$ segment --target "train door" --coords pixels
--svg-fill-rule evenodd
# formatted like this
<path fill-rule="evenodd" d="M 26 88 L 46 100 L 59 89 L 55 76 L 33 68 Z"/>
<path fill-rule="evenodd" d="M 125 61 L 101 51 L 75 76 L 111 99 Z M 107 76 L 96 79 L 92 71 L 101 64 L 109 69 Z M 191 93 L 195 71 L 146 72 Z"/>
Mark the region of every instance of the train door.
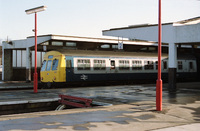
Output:
<path fill-rule="evenodd" d="M 188 72 L 189 70 L 188 65 L 188 61 L 184 60 L 186 61 L 183 61 L 183 72 Z"/>
<path fill-rule="evenodd" d="M 168 70 L 168 62 L 166 61 L 162 61 L 162 68 L 163 72 L 167 72 Z"/>
<path fill-rule="evenodd" d="M 115 60 L 110 60 L 110 73 L 115 73 L 116 65 L 116 64 Z"/>
<path fill-rule="evenodd" d="M 72 61 L 73 63 L 73 58 L 71 57 L 66 57 L 66 81 L 72 81 L 73 79 L 73 66 Z"/>
<path fill-rule="evenodd" d="M 197 71 L 195 64 L 196 66 L 196 62 L 191 60 L 192 61 L 188 61 L 188 72 L 193 72 Z"/>

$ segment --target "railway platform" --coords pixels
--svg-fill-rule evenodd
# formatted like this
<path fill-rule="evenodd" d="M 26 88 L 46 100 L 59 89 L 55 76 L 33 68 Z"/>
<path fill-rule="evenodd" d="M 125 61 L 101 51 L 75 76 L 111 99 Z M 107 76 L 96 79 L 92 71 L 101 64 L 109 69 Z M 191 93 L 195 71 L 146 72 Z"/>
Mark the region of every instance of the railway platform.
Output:
<path fill-rule="evenodd" d="M 155 84 L 135 85 L 110 86 L 90 87 L 77 87 L 71 88 L 49 89 L 42 89 L 38 90 L 38 93 L 33 93 L 33 90 L 0 90 L 0 105 L 6 105 L 13 106 L 17 104 L 28 103 L 36 103 L 54 101 L 60 100 L 58 94 L 63 94 L 93 99 L 95 101 L 113 104 L 110 106 L 98 106 L 90 108 L 85 108 L 67 109 L 60 111 L 45 111 L 26 113 L 3 115 L 0 116 L 0 131 L 7 131 L 35 130 L 39 131 L 52 130 L 65 131 L 63 130 L 78 131 L 82 130 L 87 131 L 114 131 L 112 130 L 119 131 L 135 131 L 154 130 L 159 131 L 188 130 L 195 131 L 200 128 L 200 82 L 194 82 L 192 83 L 181 83 L 177 84 L 178 89 L 177 92 L 169 93 L 166 88 L 168 84 L 163 84 L 163 109 L 161 112 L 155 111 L 156 107 L 155 99 L 156 91 Z"/>
<path fill-rule="evenodd" d="M 27 83 L 24 81 L 8 81 L 6 82 L 0 81 L 0 90 L 4 90 L 15 89 L 24 89 L 33 88 L 33 83 L 32 82 L 28 83 Z"/>

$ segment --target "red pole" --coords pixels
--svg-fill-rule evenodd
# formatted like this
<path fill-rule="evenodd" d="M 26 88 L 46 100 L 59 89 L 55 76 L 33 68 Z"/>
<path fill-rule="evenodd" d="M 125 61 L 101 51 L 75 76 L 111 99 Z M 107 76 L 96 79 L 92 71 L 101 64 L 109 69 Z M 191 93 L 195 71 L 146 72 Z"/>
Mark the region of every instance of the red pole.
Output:
<path fill-rule="evenodd" d="M 158 77 L 156 85 L 156 110 L 158 111 L 162 111 L 162 86 L 161 71 L 161 51 L 162 53 L 161 48 L 162 50 L 161 45 L 161 36 L 162 38 L 161 33 L 162 29 L 161 22 L 161 0 L 159 0 L 159 13 L 158 24 L 159 22 L 158 26 L 159 24 L 158 29 Z"/>
<path fill-rule="evenodd" d="M 35 66 L 34 79 L 34 93 L 37 93 L 38 85 L 38 80 L 37 67 L 37 12 L 35 12 Z"/>

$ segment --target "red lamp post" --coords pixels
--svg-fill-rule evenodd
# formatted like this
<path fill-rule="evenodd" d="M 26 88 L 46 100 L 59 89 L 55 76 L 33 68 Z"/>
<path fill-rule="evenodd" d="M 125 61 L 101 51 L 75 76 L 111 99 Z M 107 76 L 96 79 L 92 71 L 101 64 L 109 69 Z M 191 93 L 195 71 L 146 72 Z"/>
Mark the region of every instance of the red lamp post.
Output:
<path fill-rule="evenodd" d="M 34 8 L 30 9 L 24 11 L 28 14 L 36 13 L 35 14 L 35 31 L 34 29 L 35 33 L 35 65 L 34 80 L 34 93 L 37 93 L 38 85 L 38 81 L 37 66 L 37 12 L 43 11 L 46 10 L 47 7 L 45 6 L 42 6 Z"/>
<path fill-rule="evenodd" d="M 161 0 L 159 0 L 159 9 L 158 24 L 158 78 L 156 84 L 156 110 L 158 111 L 162 111 L 162 86 L 161 71 L 161 51 L 162 53 L 161 48 L 162 50 L 161 43 L 161 36 L 162 38 L 161 33 L 162 33 L 161 30 L 162 32 L 161 19 Z"/>

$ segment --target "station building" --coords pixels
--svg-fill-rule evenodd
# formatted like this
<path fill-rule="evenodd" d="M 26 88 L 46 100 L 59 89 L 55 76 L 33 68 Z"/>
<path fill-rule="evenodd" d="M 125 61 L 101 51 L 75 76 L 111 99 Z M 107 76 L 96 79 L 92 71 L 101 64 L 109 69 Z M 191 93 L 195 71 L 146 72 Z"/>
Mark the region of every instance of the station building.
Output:
<path fill-rule="evenodd" d="M 169 75 L 168 73 L 169 79 L 168 77 L 169 84 L 169 88 L 172 90 L 176 90 L 176 82 L 177 62 L 177 56 L 179 55 L 181 50 L 186 50 L 182 47 L 186 47 L 192 48 L 192 52 L 191 53 L 197 57 L 197 66 L 200 66 L 200 54 L 199 50 L 200 44 L 200 17 L 197 17 L 193 18 L 181 21 L 169 23 L 162 24 L 162 43 L 168 45 L 169 59 L 169 63 L 168 67 Z M 143 24 L 141 25 L 132 25 L 127 27 L 115 28 L 103 31 L 103 35 L 107 36 L 111 36 L 127 38 L 131 40 L 132 39 L 136 39 L 148 41 L 152 41 L 157 42 L 158 40 L 158 24 Z M 200 73 L 199 69 L 197 73 Z"/>
<path fill-rule="evenodd" d="M 88 51 L 92 50 L 99 51 L 112 51 L 135 52 L 157 52 L 157 43 L 153 42 L 142 41 L 134 40 L 128 40 L 120 38 L 99 38 L 83 37 L 71 36 L 55 35 L 49 34 L 51 35 L 44 35 L 38 36 L 37 41 L 38 48 L 37 55 L 37 70 L 39 75 L 40 69 L 43 59 L 45 52 L 53 50 L 84 50 Z M 25 38 L 27 39 L 8 41 L 10 42 L 3 42 L 2 51 L 2 60 L 3 64 L 2 75 L 2 80 L 7 81 L 32 81 L 33 77 L 35 61 L 34 55 L 35 45 L 34 36 L 30 37 Z M 168 50 L 167 45 L 163 45 L 163 50 L 166 54 Z"/>
<path fill-rule="evenodd" d="M 37 58 L 37 69 L 38 75 L 40 70 L 45 52 L 53 50 L 68 50 L 103 51 L 112 51 L 135 52 L 152 52 L 157 53 L 158 49 L 157 36 L 158 29 L 158 25 L 151 25 L 148 24 L 144 25 L 138 25 L 121 28 L 117 28 L 103 31 L 103 35 L 115 36 L 111 38 L 101 38 L 81 37 L 75 36 L 53 35 L 52 34 L 46 35 L 42 35 L 38 36 L 37 45 L 38 45 Z M 199 67 L 200 65 L 200 17 L 187 20 L 178 22 L 163 24 L 162 27 L 163 27 L 162 52 L 169 54 L 169 62 L 168 66 L 169 70 L 169 81 L 172 86 L 174 86 L 176 81 L 175 79 L 176 74 L 177 62 L 177 54 L 190 54 L 195 55 L 198 59 L 197 63 Z M 35 61 L 34 54 L 35 46 L 35 42 L 34 35 L 25 39 L 9 41 L 10 42 L 3 42 L 2 49 L 2 80 L 7 81 L 26 81 L 28 82 L 33 80 L 33 76 Z"/>

